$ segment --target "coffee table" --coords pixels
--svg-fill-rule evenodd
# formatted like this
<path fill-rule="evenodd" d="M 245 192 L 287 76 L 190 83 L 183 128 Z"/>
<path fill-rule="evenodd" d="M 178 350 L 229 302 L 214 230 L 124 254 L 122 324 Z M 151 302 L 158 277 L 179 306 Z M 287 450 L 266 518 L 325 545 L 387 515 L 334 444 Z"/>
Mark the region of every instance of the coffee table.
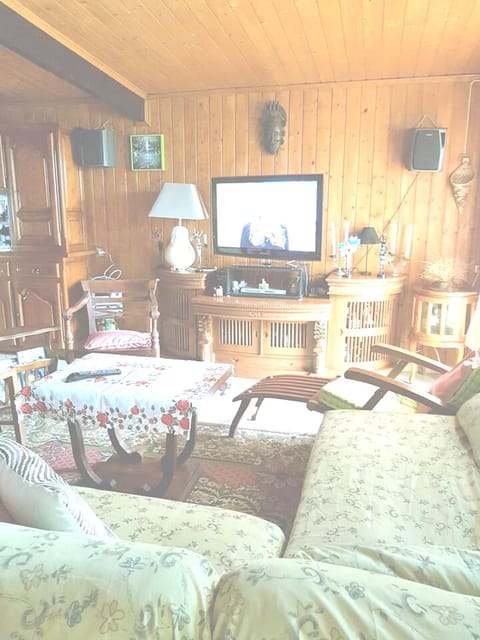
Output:
<path fill-rule="evenodd" d="M 68 422 L 74 460 L 85 481 L 97 487 L 116 488 L 116 480 L 105 481 L 93 468 L 87 460 L 82 429 L 88 426 L 107 430 L 114 449 L 125 462 L 138 462 L 142 459 L 138 452 L 129 450 L 122 441 L 120 433 L 141 434 L 142 441 L 158 439 L 158 434 L 166 434 L 164 454 L 160 461 L 162 475 L 155 487 L 143 486 L 143 493 L 159 496 L 165 493 L 178 466 L 184 463 L 192 453 L 195 443 L 198 409 L 205 398 L 223 386 L 232 373 L 232 365 L 207 363 L 197 361 L 92 353 L 76 360 L 62 369 L 48 375 L 20 391 L 16 398 L 17 411 L 25 420 L 30 415 L 37 419 L 50 418 Z M 74 371 L 94 370 L 120 368 L 120 375 L 98 376 L 74 382 L 66 382 L 67 375 Z M 184 447 L 177 453 L 178 438 L 184 439 Z"/>

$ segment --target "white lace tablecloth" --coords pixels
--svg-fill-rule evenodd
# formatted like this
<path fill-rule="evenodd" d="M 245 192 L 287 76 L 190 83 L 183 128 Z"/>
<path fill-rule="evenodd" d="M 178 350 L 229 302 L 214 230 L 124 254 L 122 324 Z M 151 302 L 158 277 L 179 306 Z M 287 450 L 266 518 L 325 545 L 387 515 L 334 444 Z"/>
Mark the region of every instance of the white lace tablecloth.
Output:
<path fill-rule="evenodd" d="M 119 432 L 129 430 L 153 435 L 159 433 L 181 434 L 188 439 L 194 412 L 206 396 L 218 388 L 233 373 L 229 364 L 214 364 L 197 361 L 104 354 L 95 353 L 87 355 L 22 389 L 16 398 L 16 406 L 20 416 L 51 417 L 75 420 L 81 426 L 96 426 L 106 428 L 116 428 Z M 109 376 L 100 376 L 69 383 L 65 381 L 68 374 L 74 371 L 106 369 L 119 368 L 122 374 Z"/>

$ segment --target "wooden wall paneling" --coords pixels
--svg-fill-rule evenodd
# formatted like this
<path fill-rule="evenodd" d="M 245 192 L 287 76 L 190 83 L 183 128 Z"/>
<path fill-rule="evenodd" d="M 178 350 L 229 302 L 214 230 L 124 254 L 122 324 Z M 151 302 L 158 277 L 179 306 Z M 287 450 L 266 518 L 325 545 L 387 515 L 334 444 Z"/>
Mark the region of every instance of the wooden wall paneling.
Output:
<path fill-rule="evenodd" d="M 235 96 L 231 94 L 222 96 L 222 110 L 221 133 L 221 171 L 223 176 L 230 176 L 235 175 L 235 158 L 236 154 L 235 149 Z"/>
<path fill-rule="evenodd" d="M 302 169 L 302 132 L 305 125 L 303 121 L 304 112 L 303 111 L 303 98 L 304 92 L 301 90 L 294 90 L 290 92 L 289 108 L 290 118 L 290 124 L 287 129 L 288 147 L 288 164 L 285 171 L 279 171 L 279 173 L 301 173 Z"/>
<path fill-rule="evenodd" d="M 246 123 L 249 135 L 248 142 L 248 158 L 247 171 L 244 175 L 262 175 L 262 153 L 258 138 L 258 123 L 264 104 L 264 94 L 257 92 L 251 92 L 249 95 L 248 121 Z M 242 175 L 240 172 L 236 175 Z"/>
<path fill-rule="evenodd" d="M 400 2 L 392 3 L 399 9 L 402 4 L 402 14 L 396 14 L 400 20 L 396 27 L 402 25 L 403 29 L 402 38 L 402 45 L 393 56 L 392 61 L 393 66 L 400 65 L 405 70 L 403 75 L 407 77 L 412 77 L 419 66 L 423 67 L 422 61 L 418 58 L 420 46 L 420 40 L 412 25 L 423 25 L 426 23 L 428 10 L 430 3 L 424 3 L 410 2 L 407 0 Z"/>
<path fill-rule="evenodd" d="M 303 92 L 302 118 L 300 130 L 301 136 L 301 146 L 300 173 L 314 173 L 313 169 L 316 165 L 317 148 L 317 133 L 318 93 L 318 89 L 310 89 Z M 322 256 L 325 255 L 326 242 L 329 237 L 325 223 L 325 218 L 322 221 Z M 315 266 L 313 263 L 308 265 L 308 276 L 311 280 Z"/>
<path fill-rule="evenodd" d="M 278 153 L 274 155 L 265 150 L 262 141 L 262 127 L 261 122 L 266 105 L 272 101 L 278 101 L 288 114 L 288 105 L 285 105 L 280 102 L 275 92 L 263 92 L 261 101 L 257 104 L 256 131 L 255 135 L 261 154 L 261 175 L 274 175 L 282 172 L 280 167 L 288 162 L 288 128 L 289 124 L 287 115 L 287 122 L 285 130 L 285 137 L 284 142 L 280 147 Z"/>
<path fill-rule="evenodd" d="M 349 0 L 340 0 L 339 4 L 342 17 L 348 15 L 349 17 L 347 32 L 343 31 L 345 42 L 349 42 L 347 48 L 340 38 L 337 46 L 341 48 L 345 47 L 345 51 L 347 55 L 348 67 L 348 78 L 363 77 L 369 77 L 365 73 L 365 55 L 363 33 L 363 26 L 362 13 L 360 5 L 353 3 Z"/>
<path fill-rule="evenodd" d="M 185 159 L 185 173 L 193 183 L 197 184 L 203 196 L 206 197 L 209 193 L 204 191 L 205 185 L 199 181 L 199 178 L 196 154 L 190 152 L 188 150 L 197 148 L 197 133 L 196 110 L 196 102 L 194 97 L 190 96 L 183 97 L 184 131 L 184 147 L 183 151 Z M 209 211 L 208 199 L 205 203 Z"/>
<path fill-rule="evenodd" d="M 458 218 L 455 213 L 456 209 L 450 188 L 448 177 L 457 162 L 456 154 L 454 150 L 454 142 L 458 135 L 456 130 L 458 125 L 452 117 L 452 105 L 453 99 L 458 90 L 456 85 L 452 85 L 447 91 L 444 83 L 430 84 L 424 87 L 424 99 L 427 107 L 434 111 L 437 127 L 447 127 L 447 137 L 443 171 L 431 174 L 430 192 L 427 201 L 429 205 L 429 216 L 423 216 L 423 229 L 428 238 L 426 252 L 426 258 L 453 255 L 458 231 Z M 417 201 L 421 212 L 425 200 L 420 196 Z M 429 218 L 432 213 L 438 221 L 436 225 L 434 220 L 430 228 Z M 445 227 L 449 227 L 449 233 L 441 233 Z"/>
<path fill-rule="evenodd" d="M 313 169 L 317 164 L 317 114 L 319 110 L 319 103 L 318 89 L 308 89 L 303 92 L 303 105 L 302 118 L 300 130 L 301 140 L 301 150 L 300 173 L 315 173 Z"/>
<path fill-rule="evenodd" d="M 186 118 L 185 109 L 185 105 L 183 97 L 173 97 L 171 104 L 171 127 L 170 154 L 172 165 L 172 173 L 174 177 L 174 182 L 195 182 L 196 172 L 189 176 L 186 171 L 186 159 L 189 155 L 187 152 L 187 142 L 185 134 Z"/>
<path fill-rule="evenodd" d="M 248 169 L 248 154 L 250 134 L 249 125 L 249 95 L 244 93 L 239 94 L 235 94 L 235 156 L 234 175 L 247 175 Z"/>
<path fill-rule="evenodd" d="M 196 96 L 196 124 L 197 146 L 195 151 L 197 168 L 197 174 L 198 184 L 202 192 L 208 196 L 210 192 L 210 178 L 218 174 L 212 173 L 210 162 L 210 122 L 209 115 L 210 105 L 208 96 Z M 212 239 L 210 234 L 207 250 L 205 253 L 205 258 L 209 264 L 217 264 L 213 262 L 213 254 Z M 221 267 L 221 260 L 218 266 Z"/>
<path fill-rule="evenodd" d="M 343 227 L 345 218 L 343 196 L 343 181 L 345 146 L 345 138 L 346 88 L 343 86 L 332 88 L 332 103 L 330 137 L 330 154 L 328 175 L 325 177 L 328 182 L 328 200 L 324 203 L 324 207 L 328 212 L 328 216 L 329 224 L 335 223 L 336 227 L 337 245 L 343 238 Z"/>
<path fill-rule="evenodd" d="M 392 212 L 388 211 L 386 205 L 387 184 L 388 174 L 389 142 L 390 138 L 389 131 L 389 118 L 391 94 L 389 85 L 376 86 L 373 135 L 374 145 L 372 152 L 372 167 L 370 213 L 370 223 L 375 229 L 379 236 L 383 232 Z M 377 269 L 375 262 L 378 257 L 378 247 L 371 247 L 369 253 L 369 270 Z"/>
<path fill-rule="evenodd" d="M 359 106 L 360 118 L 359 152 L 358 179 L 358 186 L 356 202 L 356 222 L 355 233 L 359 234 L 364 226 L 375 226 L 372 217 L 372 176 L 375 141 L 375 120 L 376 86 L 371 84 L 362 86 Z M 357 252 L 355 263 L 364 265 L 365 247 L 361 247 L 361 250 Z"/>
<path fill-rule="evenodd" d="M 333 263 L 330 257 L 332 253 L 331 230 L 331 221 L 337 222 L 337 216 L 333 217 L 333 214 L 328 206 L 330 189 L 329 170 L 331 119 L 331 107 L 332 92 L 328 89 L 317 89 L 318 98 L 316 116 L 312 125 L 314 128 L 316 140 L 316 153 L 314 161 L 314 172 L 323 174 L 323 225 L 322 260 L 320 265 L 316 265 L 317 269 L 312 267 L 310 274 L 311 279 L 315 272 L 329 272 L 333 267 Z"/>
<path fill-rule="evenodd" d="M 218 94 L 213 94 L 209 100 L 209 140 L 208 138 L 210 161 L 210 170 L 212 176 L 218 176 L 222 175 L 223 164 L 222 151 L 223 153 L 222 122 L 223 115 L 222 110 L 222 95 Z"/>
<path fill-rule="evenodd" d="M 274 161 L 274 169 L 272 173 L 279 175 L 298 172 L 297 167 L 297 163 L 300 159 L 298 156 L 298 149 L 299 135 L 298 130 L 299 126 L 299 119 L 302 115 L 300 99 L 296 91 L 291 92 L 287 90 L 282 90 L 275 93 L 275 98 L 279 103 L 287 112 L 287 120 L 284 144 L 281 146 L 278 154 L 272 157 Z"/>
<path fill-rule="evenodd" d="M 345 143 L 345 152 L 343 172 L 343 214 L 350 224 L 350 234 L 355 235 L 358 225 L 357 218 L 357 196 L 360 160 L 359 155 L 360 129 L 360 113 L 359 106 L 361 102 L 361 87 L 358 85 L 348 87 L 346 98 L 345 127 L 344 137 Z"/>

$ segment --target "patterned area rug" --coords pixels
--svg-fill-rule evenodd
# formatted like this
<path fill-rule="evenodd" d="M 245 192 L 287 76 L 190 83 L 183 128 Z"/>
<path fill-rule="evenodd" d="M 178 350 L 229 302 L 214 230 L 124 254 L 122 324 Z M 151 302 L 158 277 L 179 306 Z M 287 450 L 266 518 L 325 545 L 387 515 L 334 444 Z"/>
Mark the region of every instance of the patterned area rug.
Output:
<path fill-rule="evenodd" d="M 197 441 L 191 460 L 198 462 L 193 480 L 186 488 L 182 499 L 189 502 L 224 507 L 256 515 L 276 523 L 288 534 L 299 499 L 306 465 L 314 439 L 314 435 L 288 435 L 239 428 L 235 438 L 227 438 L 228 427 L 202 425 L 198 429 Z M 55 423 L 48 429 L 38 427 L 34 422 L 30 422 L 25 429 L 26 444 L 40 455 L 70 483 L 79 483 L 81 479 L 74 462 L 67 427 Z M 111 457 L 112 450 L 107 434 L 98 429 L 88 429 L 84 432 L 88 461 L 93 464 Z M 136 443 L 145 458 L 159 457 L 163 449 L 163 440 L 154 445 Z M 3 434 L 13 436 L 8 428 Z"/>

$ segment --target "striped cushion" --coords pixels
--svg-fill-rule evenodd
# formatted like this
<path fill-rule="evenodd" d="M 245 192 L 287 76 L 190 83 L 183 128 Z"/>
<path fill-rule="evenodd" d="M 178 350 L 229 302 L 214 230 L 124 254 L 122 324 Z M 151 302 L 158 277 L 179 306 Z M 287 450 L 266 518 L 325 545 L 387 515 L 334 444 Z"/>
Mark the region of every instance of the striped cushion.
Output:
<path fill-rule="evenodd" d="M 0 500 L 18 524 L 44 529 L 59 531 L 70 531 L 98 537 L 109 537 L 113 535 L 86 503 L 40 456 L 8 438 L 0 436 Z"/>

